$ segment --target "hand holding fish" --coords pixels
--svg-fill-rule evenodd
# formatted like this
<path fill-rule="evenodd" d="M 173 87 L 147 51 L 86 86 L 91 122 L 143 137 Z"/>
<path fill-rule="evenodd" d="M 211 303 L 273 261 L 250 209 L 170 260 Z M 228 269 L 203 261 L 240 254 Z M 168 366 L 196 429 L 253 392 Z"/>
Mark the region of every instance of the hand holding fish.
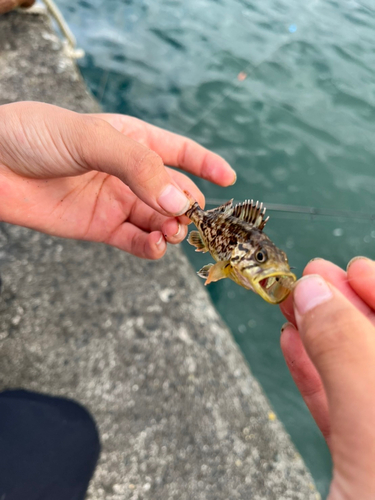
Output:
<path fill-rule="evenodd" d="M 357 258 L 350 262 L 346 272 L 329 262 L 319 259 L 310 262 L 304 272 L 304 278 L 298 281 L 291 296 L 281 306 L 283 313 L 290 322 L 283 327 L 281 338 L 282 350 L 290 371 L 310 411 L 326 440 L 331 452 L 334 466 L 332 483 L 328 500 L 360 499 L 371 500 L 375 498 L 375 328 L 375 262 L 365 258 Z"/>
<path fill-rule="evenodd" d="M 180 172 L 167 168 L 165 164 L 176 167 L 223 186 L 231 185 L 235 180 L 235 173 L 222 158 L 190 140 L 131 117 L 109 114 L 90 115 L 78 114 L 49 104 L 22 102 L 0 106 L 0 220 L 24 226 L 58 236 L 104 242 L 142 258 L 155 259 L 162 257 L 166 249 L 166 241 L 177 244 L 186 237 L 188 218 L 182 215 L 191 206 L 183 191 L 189 191 L 203 206 L 204 196 L 192 181 Z"/>

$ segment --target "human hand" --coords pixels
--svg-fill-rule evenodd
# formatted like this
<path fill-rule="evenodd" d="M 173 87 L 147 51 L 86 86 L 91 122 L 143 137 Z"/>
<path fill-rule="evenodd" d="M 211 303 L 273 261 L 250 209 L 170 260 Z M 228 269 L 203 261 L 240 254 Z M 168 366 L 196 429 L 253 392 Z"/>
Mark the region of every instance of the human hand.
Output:
<path fill-rule="evenodd" d="M 356 258 L 349 263 L 347 273 L 330 262 L 319 259 L 310 262 L 305 269 L 303 278 L 297 283 L 293 293 L 281 306 L 282 312 L 291 323 L 283 326 L 281 338 L 281 347 L 291 374 L 305 402 L 326 440 L 331 452 L 334 468 L 329 500 L 373 500 L 375 496 L 375 289 L 375 262 L 365 258 Z"/>
<path fill-rule="evenodd" d="M 32 6 L 35 2 L 35 0 L 0 0 L 0 14 L 5 13 L 14 9 L 15 8 L 20 7 L 24 7 L 24 8 Z"/>
<path fill-rule="evenodd" d="M 188 219 L 184 216 L 175 218 L 188 210 L 189 202 L 183 191 L 187 191 L 203 206 L 204 196 L 193 182 L 181 173 L 165 167 L 164 162 L 223 186 L 229 185 L 235 181 L 235 173 L 222 158 L 188 139 L 145 123 L 135 118 L 113 114 L 83 115 L 54 106 L 40 103 L 23 102 L 0 106 L 0 220 L 63 237 L 105 242 L 140 257 L 152 259 L 160 258 L 167 250 L 164 235 L 169 243 L 178 243 L 186 237 Z"/>

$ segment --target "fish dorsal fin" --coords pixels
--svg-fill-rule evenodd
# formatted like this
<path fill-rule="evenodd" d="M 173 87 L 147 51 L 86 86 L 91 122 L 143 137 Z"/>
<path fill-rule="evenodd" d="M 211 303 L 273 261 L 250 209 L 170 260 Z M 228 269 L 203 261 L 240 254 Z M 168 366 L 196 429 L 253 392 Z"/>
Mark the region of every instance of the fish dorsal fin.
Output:
<path fill-rule="evenodd" d="M 228 215 L 232 215 L 233 207 L 233 199 L 230 200 L 222 205 L 213 209 L 207 210 L 208 213 L 222 213 Z"/>
<path fill-rule="evenodd" d="M 256 202 L 255 204 L 253 200 L 247 200 L 243 203 L 235 206 L 231 215 L 239 219 L 252 224 L 256 227 L 261 231 L 265 226 L 269 218 L 270 217 L 264 218 L 266 210 L 262 203 Z"/>

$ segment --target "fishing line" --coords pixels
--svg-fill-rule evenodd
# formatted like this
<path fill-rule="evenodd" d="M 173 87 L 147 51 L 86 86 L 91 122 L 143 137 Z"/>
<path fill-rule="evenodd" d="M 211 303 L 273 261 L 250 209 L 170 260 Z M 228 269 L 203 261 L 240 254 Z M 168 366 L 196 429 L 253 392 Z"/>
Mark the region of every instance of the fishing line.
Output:
<path fill-rule="evenodd" d="M 319 216 L 338 218 L 348 218 L 375 221 L 375 214 L 347 210 L 325 209 L 315 207 L 292 205 L 286 204 L 264 203 L 264 205 L 267 209 L 267 211 L 274 211 L 280 213 L 289 213 L 294 214 L 307 215 L 313 218 Z M 208 198 L 206 200 L 206 204 L 212 206 L 219 206 L 225 203 L 227 200 Z M 243 203 L 243 201 L 237 200 L 233 200 L 233 205 Z"/>
<path fill-rule="evenodd" d="M 100 81 L 99 87 L 97 95 L 99 102 L 100 106 L 101 105 L 104 98 L 104 94 L 105 94 L 109 77 L 110 70 L 107 70 L 102 76 L 101 80 Z"/>
<path fill-rule="evenodd" d="M 189 133 L 226 100 L 242 85 L 244 80 L 257 70 L 262 64 L 268 61 L 282 48 L 290 43 L 291 36 L 297 31 L 297 24 L 293 23 L 288 27 L 289 34 L 284 35 L 282 41 L 261 60 L 254 64 L 250 62 L 246 65 L 232 82 L 232 86 L 225 91 L 219 98 L 204 110 L 195 122 L 181 133 L 186 135 Z M 316 217 L 327 217 L 375 221 L 375 214 L 348 210 L 330 209 L 326 209 L 309 206 L 302 206 L 285 204 L 265 203 L 268 211 L 275 212 L 280 216 L 277 218 L 295 218 L 293 217 L 287 217 L 287 214 L 293 215 L 306 216 L 313 220 Z M 102 103 L 107 87 L 110 71 L 108 69 L 103 75 L 100 82 L 98 96 L 100 104 Z M 217 206 L 222 204 L 227 200 L 215 199 L 206 199 L 206 205 Z M 239 58 L 227 52 L 227 56 L 238 63 Z M 235 204 L 242 202 L 238 200 L 234 200 Z M 370 13 L 370 9 L 362 6 L 366 10 Z M 270 97 L 273 102 L 275 100 Z"/>
<path fill-rule="evenodd" d="M 349 210 L 323 209 L 316 207 L 289 205 L 269 203 L 265 203 L 268 210 L 280 213 L 284 213 L 306 215 L 312 219 L 318 216 L 340 218 L 375 221 L 375 214 L 361 212 L 357 212 Z M 186 135 L 190 132 L 208 116 L 219 106 L 234 93 L 237 88 L 242 84 L 244 80 L 263 64 L 269 60 L 283 47 L 289 44 L 290 36 L 285 35 L 283 41 L 278 45 L 265 57 L 255 64 L 251 63 L 245 66 L 237 76 L 237 81 L 233 79 L 232 87 L 225 91 L 219 99 L 210 106 L 205 109 L 195 122 L 195 123 L 182 132 Z M 216 206 L 223 204 L 226 200 L 207 199 L 206 204 Z M 297 30 L 297 24 L 293 23 L 288 28 L 289 33 L 293 35 Z M 229 54 L 229 57 L 237 61 L 236 57 Z M 234 203 L 242 203 L 239 201 L 235 200 Z M 283 108 L 285 112 L 290 112 Z M 274 101 L 270 96 L 270 100 Z"/>

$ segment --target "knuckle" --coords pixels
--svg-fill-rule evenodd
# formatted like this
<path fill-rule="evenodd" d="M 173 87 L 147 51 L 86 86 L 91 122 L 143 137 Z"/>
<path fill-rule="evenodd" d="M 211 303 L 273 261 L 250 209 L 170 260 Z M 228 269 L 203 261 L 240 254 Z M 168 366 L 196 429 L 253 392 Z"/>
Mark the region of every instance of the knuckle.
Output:
<path fill-rule="evenodd" d="M 212 178 L 212 167 L 210 167 L 210 164 L 209 159 L 210 155 L 209 152 L 206 152 L 203 157 L 202 160 L 201 173 L 202 177 L 208 179 Z"/>
<path fill-rule="evenodd" d="M 143 151 L 139 153 L 137 151 L 136 157 L 133 168 L 134 174 L 138 180 L 144 184 L 150 183 L 153 179 L 158 177 L 160 174 L 160 170 L 165 168 L 162 159 L 158 154 L 151 150 L 143 146 L 142 147 Z"/>
<path fill-rule="evenodd" d="M 109 137 L 113 128 L 105 121 L 99 117 L 87 114 L 80 114 L 76 113 L 71 124 L 71 127 L 74 146 L 72 149 L 77 162 L 87 169 L 87 168 L 91 169 L 93 166 L 96 170 L 100 170 L 100 162 L 97 161 L 97 155 L 92 152 L 98 150 L 97 146 L 103 143 L 106 137 Z"/>
<path fill-rule="evenodd" d="M 104 127 L 110 127 L 110 126 L 106 121 L 102 119 L 97 116 L 95 116 L 88 114 L 81 114 L 83 115 L 79 115 L 82 119 L 87 127 L 91 127 L 95 130 L 100 130 Z"/>
<path fill-rule="evenodd" d="M 158 154 L 142 145 L 143 152 L 142 150 L 139 155 L 138 153 L 135 163 L 135 167 L 138 174 L 144 174 L 153 173 L 154 168 L 158 169 L 164 167 L 164 165 L 161 158 Z"/>
<path fill-rule="evenodd" d="M 190 142 L 190 141 L 191 140 L 187 139 L 185 140 L 184 140 L 179 151 L 177 160 L 178 166 L 183 167 L 187 164 L 187 159 Z"/>
<path fill-rule="evenodd" d="M 134 233 L 131 238 L 130 245 L 130 253 L 134 255 L 139 255 L 140 242 L 140 238 L 139 235 L 140 234 Z"/>
<path fill-rule="evenodd" d="M 92 137 L 94 140 L 101 139 L 104 137 L 113 130 L 113 127 L 103 119 L 99 117 L 87 114 L 77 114 L 78 118 L 76 121 L 77 131 L 80 132 L 80 139 L 92 142 Z"/>

